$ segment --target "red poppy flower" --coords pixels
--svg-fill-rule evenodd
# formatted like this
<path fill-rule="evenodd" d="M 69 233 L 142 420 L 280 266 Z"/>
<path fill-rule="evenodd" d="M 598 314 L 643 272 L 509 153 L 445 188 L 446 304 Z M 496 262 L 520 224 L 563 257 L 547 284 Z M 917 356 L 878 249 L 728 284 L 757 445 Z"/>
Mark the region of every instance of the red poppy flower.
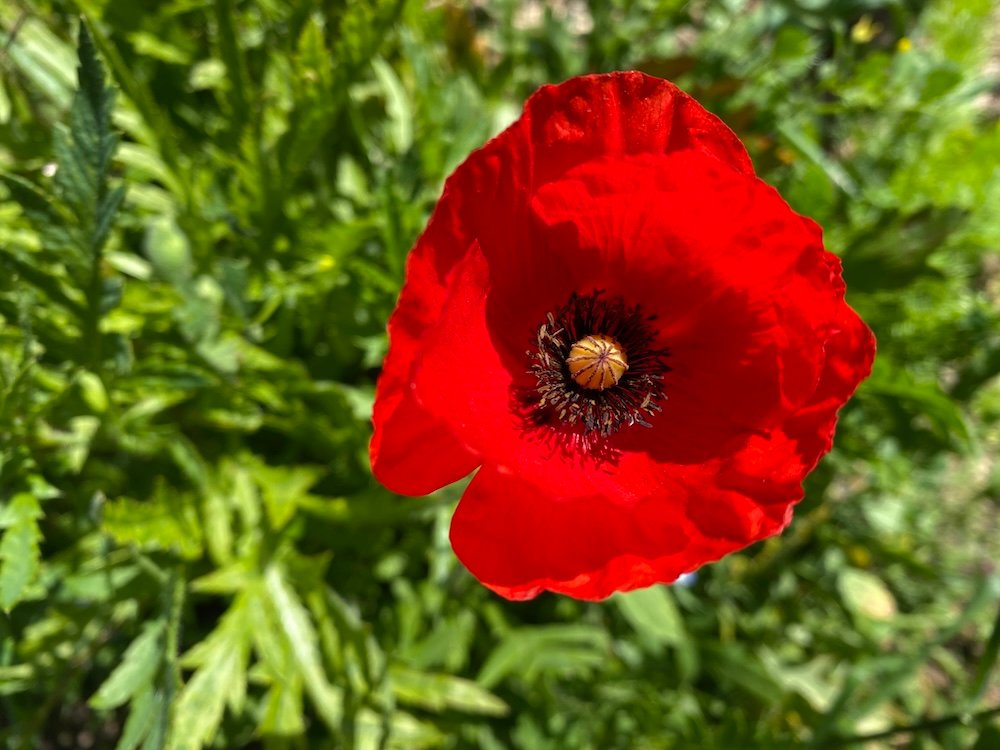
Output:
<path fill-rule="evenodd" d="M 725 125 L 669 82 L 631 72 L 580 77 L 535 92 L 518 121 L 467 159 L 448 180 L 430 222 L 409 257 L 405 285 L 389 323 L 390 347 L 377 388 L 371 456 L 374 474 L 387 488 L 404 495 L 423 495 L 476 471 L 451 521 L 451 540 L 457 556 L 481 582 L 505 597 L 525 600 L 546 589 L 589 600 L 675 578 L 785 528 L 802 493 L 801 481 L 831 445 L 837 412 L 870 370 L 875 348 L 871 332 L 845 303 L 839 259 L 824 250 L 819 226 L 792 211 L 776 192 L 756 177 L 744 147 Z"/>

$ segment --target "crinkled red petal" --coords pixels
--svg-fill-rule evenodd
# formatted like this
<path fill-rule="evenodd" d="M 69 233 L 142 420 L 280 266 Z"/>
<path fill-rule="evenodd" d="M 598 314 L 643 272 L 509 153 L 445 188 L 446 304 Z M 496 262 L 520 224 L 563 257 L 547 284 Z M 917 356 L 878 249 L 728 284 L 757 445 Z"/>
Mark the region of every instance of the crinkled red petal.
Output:
<path fill-rule="evenodd" d="M 389 323 L 390 347 L 376 393 L 370 453 L 374 474 L 387 487 L 404 494 L 424 494 L 467 474 L 477 465 L 477 459 L 441 421 L 425 414 L 413 399 L 411 371 L 424 334 L 438 321 L 450 271 L 476 241 L 516 275 L 519 260 L 531 260 L 534 248 L 525 231 L 531 194 L 541 185 L 600 155 L 665 152 L 681 148 L 695 148 L 739 170 L 752 174 L 752 166 L 741 143 L 727 127 L 671 83 L 635 72 L 579 77 L 560 85 L 543 87 L 526 103 L 524 115 L 502 134 L 469 157 L 449 179 L 427 228 L 408 259 L 406 282 Z"/>
<path fill-rule="evenodd" d="M 819 227 L 792 212 L 774 191 L 756 180 L 742 146 L 727 128 L 670 84 L 637 73 L 585 77 L 542 89 L 527 102 L 524 117 L 458 168 L 409 261 L 406 284 L 390 324 L 391 347 L 377 395 L 372 457 L 375 474 L 394 490 L 416 494 L 434 489 L 482 465 L 456 511 L 451 534 L 456 553 L 478 578 L 503 596 L 525 599 L 547 589 L 591 600 L 675 577 L 784 528 L 802 492 L 801 480 L 829 448 L 837 411 L 869 371 L 875 346 L 869 330 L 845 304 L 838 260 L 823 249 Z M 574 292 L 587 294 L 598 288 L 658 315 L 659 343 L 671 349 L 666 401 L 651 430 L 627 429 L 608 440 L 609 452 L 600 459 L 569 449 L 544 428 L 528 428 L 520 395 L 534 386 L 525 354 L 536 326 Z"/>

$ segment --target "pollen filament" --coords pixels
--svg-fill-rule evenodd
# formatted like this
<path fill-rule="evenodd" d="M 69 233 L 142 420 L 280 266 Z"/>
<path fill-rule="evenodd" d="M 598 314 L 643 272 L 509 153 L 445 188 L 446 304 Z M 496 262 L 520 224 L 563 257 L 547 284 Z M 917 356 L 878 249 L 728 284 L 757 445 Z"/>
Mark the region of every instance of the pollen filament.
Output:
<path fill-rule="evenodd" d="M 603 391 L 616 385 L 628 369 L 627 355 L 619 342 L 611 336 L 600 334 L 586 336 L 573 344 L 566 361 L 570 374 L 575 382 L 583 388 Z"/>

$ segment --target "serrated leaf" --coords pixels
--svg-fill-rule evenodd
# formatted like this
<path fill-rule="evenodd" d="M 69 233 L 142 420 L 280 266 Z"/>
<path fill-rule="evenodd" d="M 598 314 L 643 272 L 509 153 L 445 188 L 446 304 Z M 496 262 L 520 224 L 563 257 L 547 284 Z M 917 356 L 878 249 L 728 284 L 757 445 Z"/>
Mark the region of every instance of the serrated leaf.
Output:
<path fill-rule="evenodd" d="M 441 733 L 432 725 L 417 719 L 412 715 L 398 710 L 392 713 L 388 719 L 367 708 L 363 708 L 358 712 L 356 725 L 358 750 L 378 750 L 385 747 L 391 750 L 420 750 L 424 748 L 440 747 L 444 738 Z"/>
<path fill-rule="evenodd" d="M 560 674 L 573 674 L 586 673 L 607 661 L 610 645 L 607 632 L 600 628 L 582 625 L 554 625 L 522 628 L 509 632 L 490 655 L 477 676 L 476 681 L 484 687 L 489 688 L 499 683 L 509 674 L 518 673 L 529 679 L 538 673 L 549 672 Z"/>
<path fill-rule="evenodd" d="M 40 532 L 37 525 L 37 520 L 44 515 L 36 498 L 24 492 L 14 496 L 7 507 L 3 509 L 3 535 L 0 539 L 0 608 L 8 612 L 22 599 L 38 572 Z"/>
<path fill-rule="evenodd" d="M 114 90 L 107 86 L 104 70 L 98 58 L 94 42 L 85 23 L 80 23 L 78 38 L 78 56 L 79 60 L 78 75 L 79 96 L 73 106 L 74 124 L 81 132 L 82 136 L 94 138 L 95 147 L 91 149 L 100 174 L 106 173 L 117 139 L 111 129 L 111 115 L 114 105 Z"/>
<path fill-rule="evenodd" d="M 233 554 L 233 510 L 232 506 L 221 490 L 215 487 L 205 489 L 202 507 L 207 548 L 214 562 L 222 568 L 232 561 Z"/>
<path fill-rule="evenodd" d="M 18 251 L 12 248 L 0 248 L 0 266 L 5 266 L 9 273 L 15 274 L 22 280 L 33 286 L 43 294 L 46 301 L 60 306 L 78 318 L 82 318 L 85 313 L 82 293 L 65 282 L 65 276 L 55 274 L 49 269 L 40 268 L 38 259 L 34 255 Z"/>
<path fill-rule="evenodd" d="M 78 219 L 90 222 L 93 212 L 91 208 L 96 202 L 101 178 L 86 161 L 80 147 L 74 141 L 74 137 L 66 126 L 58 124 L 53 133 L 53 151 L 58 168 L 56 174 L 56 184 L 64 201 L 77 209 Z"/>
<path fill-rule="evenodd" d="M 116 708 L 141 692 L 149 691 L 162 661 L 163 651 L 162 636 L 166 625 L 161 619 L 147 624 L 143 631 L 129 646 L 123 654 L 121 662 L 91 698 L 89 702 L 92 707 L 101 710 Z"/>
<path fill-rule="evenodd" d="M 392 690 L 399 702 L 437 712 L 452 710 L 464 713 L 491 716 L 503 716 L 509 712 L 509 706 L 501 699 L 472 681 L 449 675 L 427 673 L 396 666 L 390 670 Z"/>
<path fill-rule="evenodd" d="M 293 673 L 275 682 L 264 696 L 262 712 L 257 730 L 266 735 L 292 736 L 301 734 L 304 730 L 304 722 L 302 698 L 302 680 L 297 674 Z"/>
<path fill-rule="evenodd" d="M 114 222 L 125 198 L 126 190 L 125 185 L 120 185 L 106 194 L 97 207 L 93 232 L 91 243 L 93 252 L 97 252 L 102 249 L 109 235 Z"/>
<path fill-rule="evenodd" d="M 219 728 L 227 703 L 234 712 L 240 710 L 245 699 L 247 662 L 249 657 L 249 635 L 253 625 L 245 597 L 239 597 L 230 607 L 215 630 L 185 656 L 184 663 L 195 661 L 200 665 L 179 693 L 174 708 L 168 749 L 173 750 L 198 750 L 210 742 Z"/>
<path fill-rule="evenodd" d="M 136 694 L 130 705 L 129 713 L 124 725 L 117 745 L 115 750 L 134 750 L 149 736 L 157 716 L 162 709 L 163 696 L 148 686 Z"/>
<path fill-rule="evenodd" d="M 258 481 L 266 510 L 272 526 L 277 530 L 285 526 L 295 513 L 300 499 L 307 495 L 308 491 L 322 476 L 323 470 L 313 466 L 275 467 L 259 465 L 253 468 L 254 478 Z"/>
<path fill-rule="evenodd" d="M 310 698 L 324 721 L 335 730 L 339 727 L 343 712 L 342 697 L 328 681 L 320 655 L 317 634 L 306 609 L 293 589 L 285 579 L 280 568 L 272 564 L 266 572 L 264 578 L 268 602 L 272 607 L 289 646 Z"/>
<path fill-rule="evenodd" d="M 59 126 L 54 133 L 54 151 L 59 168 L 55 177 L 55 184 L 62 199 L 75 210 L 80 221 L 89 227 L 95 227 L 99 222 L 109 227 L 114 211 L 104 214 L 101 222 L 94 219 L 107 194 L 106 181 L 112 155 L 117 144 L 117 137 L 110 126 L 115 92 L 106 85 L 104 72 L 85 23 L 81 23 L 78 41 L 77 87 L 69 115 L 69 127 Z M 91 232 L 91 252 L 97 252 L 100 248 L 99 233 Z"/>
<path fill-rule="evenodd" d="M 101 528 L 104 532 L 121 544 L 134 544 L 143 549 L 172 552 L 185 558 L 192 559 L 199 557 L 202 550 L 202 532 L 197 513 L 187 496 L 178 496 L 170 498 L 157 496 L 153 499 L 143 502 L 125 498 L 108 501 L 103 508 Z"/>
<path fill-rule="evenodd" d="M 55 202 L 43 191 L 31 182 L 13 174 L 0 172 L 0 181 L 6 186 L 15 202 L 38 232 L 45 250 L 56 254 L 70 270 L 79 274 L 86 270 L 87 266 L 83 253 L 86 247 L 86 243 L 80 229 L 73 218 L 62 205 Z"/>

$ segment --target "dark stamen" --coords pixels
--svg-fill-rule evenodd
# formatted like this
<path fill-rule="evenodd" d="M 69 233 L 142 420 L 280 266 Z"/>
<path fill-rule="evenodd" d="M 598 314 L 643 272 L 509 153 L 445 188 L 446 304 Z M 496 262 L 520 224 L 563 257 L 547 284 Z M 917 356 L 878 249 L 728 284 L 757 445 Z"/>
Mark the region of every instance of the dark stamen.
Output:
<path fill-rule="evenodd" d="M 595 291 L 585 296 L 572 295 L 566 304 L 554 313 L 549 313 L 537 331 L 535 349 L 527 352 L 530 362 L 530 372 L 536 377 L 536 387 L 523 396 L 529 419 L 534 425 L 551 427 L 566 434 L 572 441 L 590 450 L 621 429 L 635 425 L 650 427 L 649 419 L 661 410 L 660 402 L 666 400 L 662 385 L 664 376 L 669 369 L 664 360 L 669 353 L 665 348 L 655 348 L 654 316 L 643 316 L 641 308 L 626 305 L 620 297 L 606 299 L 601 291 Z M 618 382 L 604 389 L 584 388 L 571 375 L 566 361 L 573 345 L 588 336 L 609 337 L 619 344 L 628 358 L 628 366 Z"/>

